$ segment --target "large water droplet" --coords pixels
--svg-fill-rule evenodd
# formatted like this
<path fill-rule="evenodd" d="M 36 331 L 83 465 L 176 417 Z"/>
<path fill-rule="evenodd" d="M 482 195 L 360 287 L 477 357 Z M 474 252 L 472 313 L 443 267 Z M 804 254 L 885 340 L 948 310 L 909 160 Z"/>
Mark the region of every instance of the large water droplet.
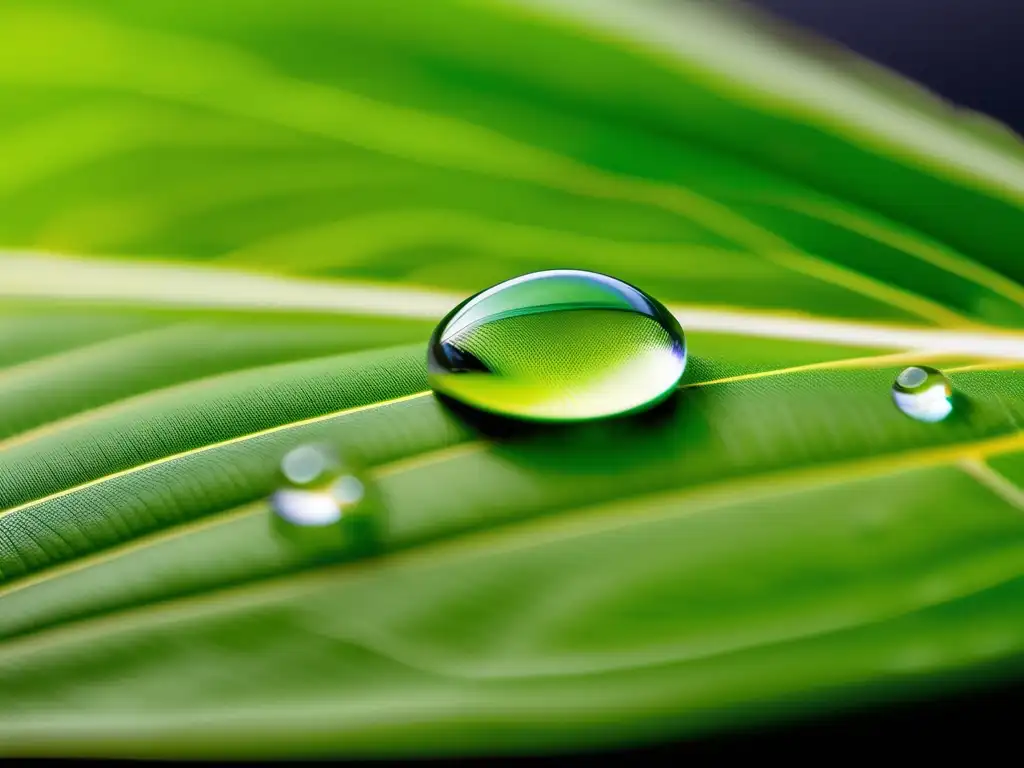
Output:
<path fill-rule="evenodd" d="M 428 349 L 428 377 L 432 389 L 457 401 L 488 412 L 537 421 L 574 421 L 622 414 L 647 408 L 667 398 L 674 390 L 686 367 L 686 349 L 683 331 L 671 313 L 656 300 L 631 285 L 611 277 L 581 270 L 550 270 L 511 279 L 470 297 L 445 317 L 434 332 Z"/>
<path fill-rule="evenodd" d="M 376 526 L 378 508 L 368 483 L 342 462 L 331 448 L 321 445 L 303 445 L 288 452 L 281 461 L 281 485 L 271 497 L 274 529 L 293 543 L 320 552 L 354 551 L 371 547 L 378 533 Z"/>
<path fill-rule="evenodd" d="M 895 379 L 892 390 L 894 402 L 903 413 L 917 420 L 925 422 L 937 422 L 946 418 L 953 411 L 953 392 L 951 384 L 945 375 L 936 369 L 925 366 L 912 366 L 902 371 Z"/>

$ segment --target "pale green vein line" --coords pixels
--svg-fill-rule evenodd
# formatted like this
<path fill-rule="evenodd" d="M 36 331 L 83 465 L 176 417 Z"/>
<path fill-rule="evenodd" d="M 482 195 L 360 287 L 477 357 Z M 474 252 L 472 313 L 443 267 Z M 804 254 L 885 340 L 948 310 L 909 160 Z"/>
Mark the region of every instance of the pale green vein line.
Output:
<path fill-rule="evenodd" d="M 681 385 L 680 389 L 700 388 L 816 370 L 832 370 L 869 368 L 920 361 L 944 356 L 935 354 L 908 353 L 904 354 L 849 359 L 769 370 Z M 436 465 L 450 460 L 486 451 L 491 444 L 485 441 L 470 441 L 401 459 L 379 466 L 372 471 L 377 480 Z M 1017 449 L 1015 443 L 1009 449 L 994 449 L 1000 453 Z"/>
<path fill-rule="evenodd" d="M 1019 510 L 1024 511 L 1024 491 L 994 469 L 984 460 L 972 459 L 966 459 L 957 464 L 962 470 L 1007 502 Z"/>
<path fill-rule="evenodd" d="M 891 355 L 851 358 L 755 372 L 689 383 L 679 386 L 680 390 L 706 387 L 817 370 L 836 370 L 869 368 L 928 360 L 945 357 L 945 353 L 910 352 Z M 459 457 L 485 451 L 491 445 L 488 441 L 475 440 L 396 460 L 375 468 L 372 474 L 379 479 L 431 466 Z"/>
<path fill-rule="evenodd" d="M 0 296 L 40 299 L 69 299 L 271 311 L 300 310 L 329 313 L 413 318 L 437 320 L 465 298 L 463 294 L 407 285 L 335 280 L 314 280 L 170 262 L 139 262 L 81 258 L 42 252 L 0 250 Z M 970 331 L 933 329 L 854 322 L 808 315 L 761 312 L 735 307 L 714 308 L 674 305 L 670 308 L 686 329 L 748 336 L 833 343 L 839 345 L 944 352 L 972 357 L 1024 359 L 1024 333 L 986 327 Z"/>
<path fill-rule="evenodd" d="M 4 517 L 55 499 L 64 497 L 94 486 L 179 459 L 275 433 L 383 407 L 430 396 L 431 391 L 424 391 L 388 400 L 349 408 L 271 427 L 191 449 L 118 471 L 13 507 L 0 511 L 0 520 Z"/>
<path fill-rule="evenodd" d="M 86 258 L 33 251 L 0 250 L 0 296 L 33 299 L 104 301 L 224 309 L 278 311 L 314 311 L 332 314 L 349 314 L 437 320 L 466 297 L 462 294 L 415 287 L 351 281 L 326 281 L 219 268 L 178 262 L 138 261 Z"/>
<path fill-rule="evenodd" d="M 984 371 L 990 371 L 1009 370 L 1024 367 L 1024 361 L 1020 360 L 989 360 L 981 363 L 966 365 L 945 369 L 944 373 L 954 373 Z"/>
<path fill-rule="evenodd" d="M 604 178 L 601 174 L 582 168 L 579 172 L 578 191 L 611 199 L 627 199 L 686 214 L 712 230 L 791 270 L 852 291 L 919 316 L 927 320 L 956 328 L 978 325 L 943 305 L 914 293 L 888 284 L 841 265 L 801 251 L 788 241 L 748 220 L 726 206 L 684 188 L 622 177 Z"/>
<path fill-rule="evenodd" d="M 351 92 L 279 75 L 257 58 L 223 45 L 116 25 L 99 19 L 69 14 L 37 16 L 25 8 L 0 15 L 12 44 L 0 51 L 0 80 L 110 88 L 153 96 L 160 96 L 337 140 L 407 160 L 524 181 L 600 199 L 637 202 L 679 214 L 790 269 L 901 308 L 927 320 L 956 327 L 965 325 L 965 319 L 941 304 L 800 251 L 790 243 L 710 199 L 680 186 L 613 174 L 455 118 L 377 101 Z M 17 41 L 32 40 L 32 31 L 45 22 L 52 44 L 43 51 Z M 144 62 L 132 57 L 139 50 L 147 52 Z M 160 62 L 176 62 L 172 72 Z"/>
<path fill-rule="evenodd" d="M 363 192 L 394 181 L 394 175 L 382 171 L 379 163 L 357 162 L 345 157 L 324 159 L 317 152 L 310 159 L 285 162 L 269 158 L 253 165 L 237 168 L 232 164 L 198 180 L 195 176 L 163 183 L 158 188 L 132 191 L 129 196 L 97 202 L 93 200 L 58 210 L 38 227 L 35 237 L 37 243 L 73 242 L 80 251 L 98 253 L 123 251 L 135 243 L 181 225 L 182 219 L 199 216 L 211 216 L 221 210 L 246 203 L 273 200 L 283 196 L 328 192 L 336 196 L 357 189 Z M 279 271 L 291 265 L 286 258 L 274 265 Z"/>
<path fill-rule="evenodd" d="M 171 526 L 111 548 L 69 561 L 57 566 L 37 571 L 31 575 L 0 587 L 0 599 L 23 589 L 75 573 L 90 567 L 94 567 L 177 538 L 214 528 L 257 513 L 266 511 L 266 505 L 262 502 L 253 502 L 222 513 L 206 516 L 179 525 Z"/>
<path fill-rule="evenodd" d="M 0 135 L 0 146 L 4 146 L 5 160 L 3 173 L 0 177 L 0 194 L 8 194 L 43 178 L 79 164 L 85 164 L 100 157 L 130 150 L 147 127 L 138 111 L 81 109 L 64 110 L 49 119 L 35 121 L 27 126 L 19 126 Z"/>
<path fill-rule="evenodd" d="M 586 508 L 588 515 L 604 507 L 618 508 L 636 506 L 636 512 L 623 517 L 610 528 L 592 528 L 593 519 L 578 516 L 587 533 L 631 525 L 635 519 L 646 519 L 651 513 L 644 513 L 644 508 L 653 500 L 673 500 L 698 493 L 725 497 L 729 504 L 755 500 L 771 493 L 791 493 L 808 481 L 818 484 L 837 484 L 863 478 L 967 462 L 977 464 L 987 457 L 1019 451 L 1024 445 L 1024 430 L 996 437 L 850 460 L 732 478 L 700 487 L 696 493 L 693 488 L 675 489 L 641 496 L 626 501 L 617 500 Z M 414 467 L 414 460 L 402 460 L 377 468 L 378 476 L 390 476 Z M 551 517 L 537 518 L 537 525 L 551 527 L 561 539 L 562 526 L 568 525 L 564 519 Z M 475 442 L 434 453 L 444 459 L 457 458 L 468 451 L 456 451 Z M 487 531 L 483 531 L 473 537 L 487 537 Z M 658 513 L 653 519 L 664 519 Z"/>
<path fill-rule="evenodd" d="M 12 584 L 0 587 L 0 598 L 22 589 L 55 579 L 91 566 L 99 565 L 185 535 L 201 532 L 255 514 L 261 514 L 267 511 L 266 503 L 258 501 L 222 513 L 210 515 L 178 525 L 171 526 L 127 543 L 50 568 L 46 568 Z M 0 517 L 36 506 L 50 500 L 70 495 L 85 488 L 169 462 L 187 455 L 196 454 L 272 432 L 342 416 L 358 411 L 417 398 L 431 393 L 424 392 L 390 401 L 337 412 L 302 422 L 296 422 L 174 455 L 89 482 L 43 498 L 0 512 Z M 376 480 L 406 469 L 411 461 L 422 456 L 433 461 L 451 458 L 462 453 L 468 453 L 487 445 L 479 440 L 429 452 L 406 460 L 397 460 L 369 470 L 367 474 Z"/>
<path fill-rule="evenodd" d="M 374 468 L 369 473 L 374 479 L 378 480 L 442 462 L 461 456 L 484 451 L 489 445 L 487 441 L 474 440 L 393 461 Z M 904 358 L 915 360 L 926 359 L 926 355 L 908 353 L 906 354 L 844 359 L 830 362 L 770 370 L 741 376 L 723 378 L 686 385 L 690 387 L 715 385 L 741 380 L 813 370 L 869 367 L 902 362 Z M 177 537 L 182 529 L 199 529 L 216 524 L 221 516 L 216 516 L 191 525 L 177 526 L 168 531 L 148 537 L 145 541 L 155 545 L 164 539 Z M 30 583 L 46 580 L 44 577 L 21 581 L 5 590 L 0 588 L 0 596 Z M 106 552 L 98 556 L 102 562 L 115 556 Z M 117 549 L 127 554 L 136 547 L 130 546 Z M 43 502 L 39 500 L 22 505 L 30 506 Z M 67 495 L 79 489 L 75 488 L 62 493 Z M 75 570 L 70 565 L 53 571 L 68 569 Z M 176 457 L 170 457 L 155 463 L 163 463 Z M 257 510 L 263 507 L 253 507 Z"/>
<path fill-rule="evenodd" d="M 8 195 L 72 168 L 84 166 L 101 158 L 126 154 L 142 146 L 163 145 L 196 147 L 209 146 L 243 146 L 270 147 L 283 144 L 281 136 L 267 135 L 267 130 L 257 132 L 227 123 L 220 117 L 206 118 L 182 114 L 183 110 L 140 103 L 130 107 L 106 105 L 71 108 L 0 134 L 0 144 L 4 149 L 4 165 L 0 180 L 0 195 Z"/>
<path fill-rule="evenodd" d="M 483 440 L 472 440 L 455 445 L 449 446 L 393 461 L 375 468 L 371 473 L 374 478 L 379 480 L 445 462 L 457 458 L 483 452 L 492 446 L 491 442 Z"/>
<path fill-rule="evenodd" d="M 52 354 L 30 359 L 6 368 L 0 368 L 0 388 L 17 377 L 42 371 L 59 364 L 66 364 L 80 357 L 87 360 L 97 353 L 119 349 L 120 347 L 137 343 L 141 341 L 151 341 L 158 344 L 161 336 L 169 332 L 177 332 L 182 324 L 169 324 L 155 328 L 149 328 L 136 332 L 113 337 L 58 351 Z"/>
<path fill-rule="evenodd" d="M 459 663 L 404 642 L 401 635 L 376 631 L 368 625 L 330 636 L 414 669 L 455 679 L 524 681 L 548 678 L 567 678 L 598 675 L 703 661 L 764 646 L 786 644 L 891 620 L 933 607 L 947 604 L 1004 584 L 1020 575 L 1021 570 L 1014 567 L 1024 554 L 1024 547 L 1019 547 L 1004 557 L 1001 571 L 995 575 L 958 582 L 958 588 L 938 595 L 917 596 L 912 604 L 895 605 L 881 611 L 868 611 L 868 615 L 853 617 L 847 611 L 837 616 L 821 612 L 805 620 L 810 626 L 800 626 L 790 623 L 764 630 L 756 639 L 730 638 L 707 649 L 694 650 L 689 643 L 649 650 L 607 654 L 605 658 L 587 656 L 561 656 L 548 660 L 536 659 L 532 664 L 501 662 L 482 665 L 464 660 Z M 687 500 L 686 509 L 674 518 L 690 517 L 714 511 L 722 505 L 693 500 Z"/>
<path fill-rule="evenodd" d="M 0 453 L 35 441 L 125 410 L 165 398 L 170 393 L 185 391 L 200 386 L 208 386 L 218 381 L 239 377 L 250 377 L 255 371 L 291 367 L 304 361 L 283 361 L 260 367 L 233 369 L 137 393 L 56 419 L 15 434 L 0 441 Z M 344 357 L 361 354 L 366 350 L 344 353 Z"/>
<path fill-rule="evenodd" d="M 848 210 L 844 210 L 833 204 L 814 200 L 804 200 L 794 197 L 760 198 L 757 202 L 764 202 L 809 215 L 821 221 L 835 225 L 892 248 L 971 282 L 1024 307 L 1024 286 L 951 248 L 932 241 L 921 233 L 903 231 L 877 215 L 868 216 Z"/>
<path fill-rule="evenodd" d="M 314 271 L 326 267 L 348 267 L 366 262 L 381 253 L 434 242 L 465 244 L 478 250 L 512 252 L 520 259 L 545 258 L 558 254 L 582 265 L 605 265 L 609 268 L 628 259 L 631 264 L 649 262 L 670 273 L 687 258 L 684 274 L 734 274 L 737 265 L 760 263 L 758 254 L 682 242 L 669 244 L 619 240 L 481 217 L 458 209 L 425 209 L 390 210 L 355 216 L 275 235 L 224 255 L 217 262 L 247 267 L 258 266 L 279 268 L 286 259 L 302 270 Z"/>
<path fill-rule="evenodd" d="M 679 389 L 689 389 L 776 376 L 785 374 L 821 370 L 832 370 L 882 367 L 942 358 L 950 356 L 949 353 L 922 350 L 902 353 L 835 360 L 743 374 L 705 381 L 699 381 L 681 385 Z"/>
<path fill-rule="evenodd" d="M 578 508 L 559 516 L 548 515 L 480 531 L 379 557 L 310 571 L 291 572 L 256 581 L 111 612 L 25 634 L 0 645 L 0 659 L 45 647 L 151 622 L 176 621 L 214 612 L 221 614 L 301 594 L 338 579 L 355 578 L 378 567 L 410 567 L 439 561 L 450 562 L 452 557 L 488 557 L 621 529 L 640 523 L 658 522 L 690 514 L 690 504 L 674 503 L 667 509 L 652 510 L 652 504 L 700 500 L 713 508 L 803 490 L 942 465 L 953 465 L 963 460 L 1024 448 L 1024 431 L 995 438 L 832 463 L 736 478 L 695 489 L 676 490 Z"/>
<path fill-rule="evenodd" d="M 848 322 L 839 320 L 751 312 L 726 309 L 722 310 L 669 306 L 685 329 L 738 333 L 746 336 L 808 341 L 826 341 L 837 344 L 900 349 L 917 349 L 923 352 L 943 352 L 977 358 L 983 357 L 1024 359 L 1024 337 L 1014 331 L 998 331 L 992 328 L 976 331 L 932 330 Z"/>
<path fill-rule="evenodd" d="M 916 353 L 842 359 L 823 363 L 776 369 L 744 375 L 698 382 L 685 386 L 692 387 L 710 386 L 744 380 L 813 370 L 836 370 L 844 368 L 861 368 L 892 364 L 909 360 L 923 360 L 930 356 Z M 373 468 L 369 473 L 376 481 L 486 450 L 491 443 L 481 440 L 472 440 L 455 445 L 399 459 Z M 182 528 L 197 530 L 215 525 L 222 516 L 215 516 L 190 525 L 177 526 L 167 531 L 160 532 L 145 539 L 150 544 L 156 544 L 167 538 L 176 538 Z M 51 572 L 48 568 L 44 574 L 18 582 L 7 589 L 0 589 L 0 597 L 25 585 L 47 580 L 45 574 Z M 93 560 L 85 557 L 69 565 L 53 569 L 53 573 L 67 569 L 75 570 L 74 564 Z M 115 558 L 114 554 L 104 552 L 97 556 L 102 562 Z M 126 554 L 137 547 L 130 545 L 115 550 Z M 252 511 L 259 511 L 263 508 L 256 506 Z M 138 548 L 144 546 L 140 541 Z"/>

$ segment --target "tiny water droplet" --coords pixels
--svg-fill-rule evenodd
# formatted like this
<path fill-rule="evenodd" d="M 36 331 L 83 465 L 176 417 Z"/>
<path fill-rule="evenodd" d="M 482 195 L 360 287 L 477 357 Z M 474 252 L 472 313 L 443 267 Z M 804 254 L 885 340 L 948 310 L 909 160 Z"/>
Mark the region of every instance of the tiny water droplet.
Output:
<path fill-rule="evenodd" d="M 346 552 L 364 549 L 372 545 L 377 535 L 378 509 L 365 481 L 341 461 L 333 450 L 324 445 L 302 445 L 288 452 L 281 460 L 281 485 L 270 498 L 274 531 L 293 543 L 320 552 Z"/>
<path fill-rule="evenodd" d="M 673 393 L 686 367 L 685 337 L 677 321 L 662 304 L 633 286 L 612 277 L 580 270 L 549 270 L 513 278 L 470 297 L 449 313 L 435 329 L 428 350 L 428 379 L 434 391 L 483 411 L 535 421 L 575 421 L 611 416 L 650 408 Z"/>
<path fill-rule="evenodd" d="M 947 377 L 937 369 L 925 366 L 913 366 L 905 369 L 897 376 L 893 384 L 892 393 L 895 404 L 903 413 L 917 420 L 932 423 L 945 419 L 953 411 L 953 392 L 951 384 Z"/>

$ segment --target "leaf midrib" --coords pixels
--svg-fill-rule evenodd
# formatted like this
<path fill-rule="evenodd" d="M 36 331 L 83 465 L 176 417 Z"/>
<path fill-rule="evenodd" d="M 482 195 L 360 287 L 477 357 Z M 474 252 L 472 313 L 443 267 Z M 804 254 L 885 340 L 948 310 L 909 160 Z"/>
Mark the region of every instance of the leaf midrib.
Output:
<path fill-rule="evenodd" d="M 312 280 L 258 272 L 233 270 L 171 261 L 138 263 L 37 252 L 0 250 L 0 296 L 40 299 L 69 298 L 80 300 L 106 300 L 263 311 L 302 310 L 325 313 L 437 320 L 466 296 L 420 286 L 349 280 Z M 982 325 L 970 331 L 856 322 L 801 313 L 758 312 L 739 307 L 672 304 L 668 306 L 686 329 L 758 337 L 830 342 L 839 345 L 946 351 L 970 355 L 1024 359 L 1024 332 Z M 165 292 L 168 278 L 179 280 L 187 276 L 190 296 Z M 49 276 L 56 272 L 69 278 L 59 293 Z M 216 280 L 216 302 L 208 295 L 210 283 Z M 118 278 L 111 281 L 110 269 Z"/>

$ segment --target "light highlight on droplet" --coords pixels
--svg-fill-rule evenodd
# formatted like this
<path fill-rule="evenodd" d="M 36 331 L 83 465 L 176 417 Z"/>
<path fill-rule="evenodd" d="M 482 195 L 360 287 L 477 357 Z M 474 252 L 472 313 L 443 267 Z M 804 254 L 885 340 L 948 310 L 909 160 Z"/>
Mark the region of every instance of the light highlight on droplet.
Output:
<path fill-rule="evenodd" d="M 331 494 L 320 491 L 312 491 L 288 489 L 280 489 L 272 496 L 272 502 L 275 512 L 288 523 L 299 526 L 325 526 L 338 522 L 342 516 L 342 508 Z"/>

